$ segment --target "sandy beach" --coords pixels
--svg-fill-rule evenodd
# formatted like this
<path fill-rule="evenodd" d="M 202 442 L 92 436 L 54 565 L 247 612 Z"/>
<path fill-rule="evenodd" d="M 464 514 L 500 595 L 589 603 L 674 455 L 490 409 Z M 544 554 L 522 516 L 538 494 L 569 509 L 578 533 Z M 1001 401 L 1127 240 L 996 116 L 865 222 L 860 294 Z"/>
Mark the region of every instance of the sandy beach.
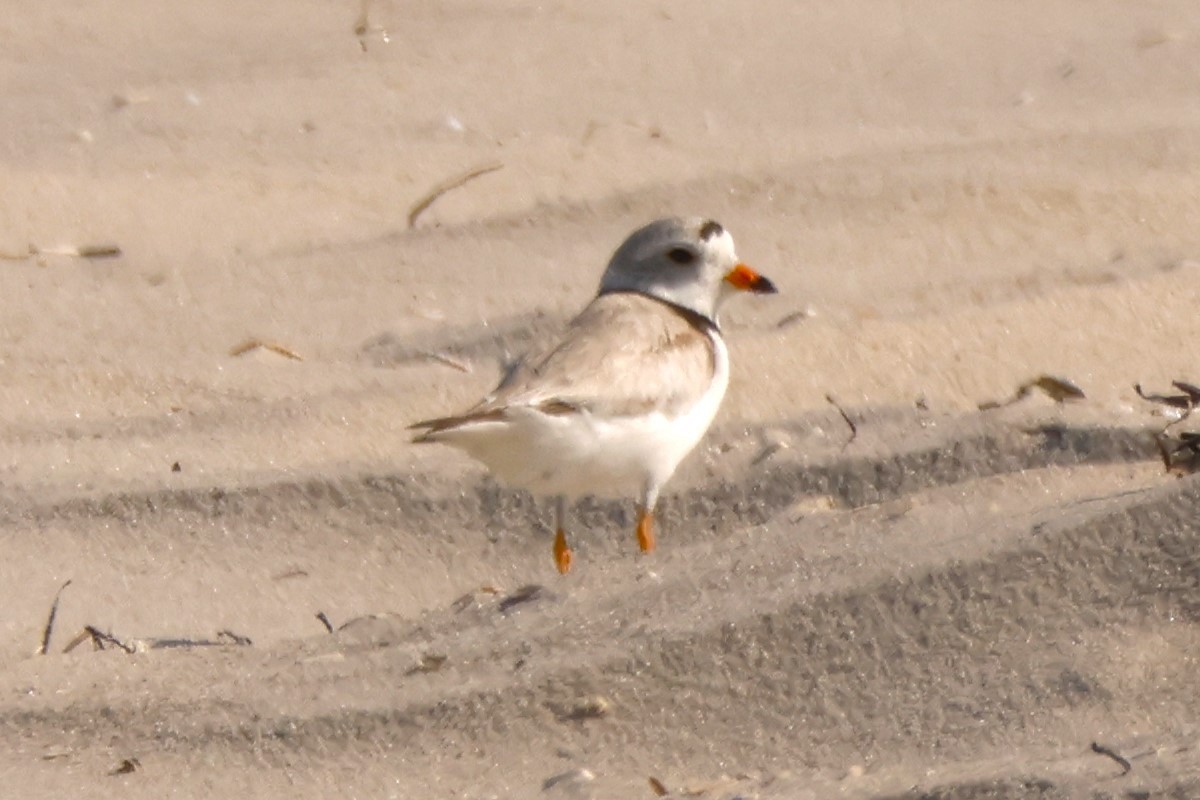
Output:
<path fill-rule="evenodd" d="M 1171 381 L 1200 383 L 1200 20 L 1193 0 L 683 3 L 383 0 L 28 4 L 1 19 L 0 220 L 0 779 L 12 797 L 631 798 L 929 800 L 1200 797 L 1200 477 L 1164 466 L 1155 438 L 1181 411 L 1135 392 L 1180 396 Z M 712 430 L 665 490 L 658 553 L 637 553 L 632 502 L 583 499 L 572 508 L 577 568 L 560 578 L 550 561 L 550 503 L 500 485 L 456 450 L 410 445 L 410 422 L 463 409 L 494 386 L 504 363 L 561 326 L 591 298 L 608 257 L 634 227 L 677 213 L 717 218 L 780 294 L 734 302 L 722 316 L 733 366 L 729 392 Z M 1200 423 L 1187 419 L 1167 431 L 1173 443 Z"/>

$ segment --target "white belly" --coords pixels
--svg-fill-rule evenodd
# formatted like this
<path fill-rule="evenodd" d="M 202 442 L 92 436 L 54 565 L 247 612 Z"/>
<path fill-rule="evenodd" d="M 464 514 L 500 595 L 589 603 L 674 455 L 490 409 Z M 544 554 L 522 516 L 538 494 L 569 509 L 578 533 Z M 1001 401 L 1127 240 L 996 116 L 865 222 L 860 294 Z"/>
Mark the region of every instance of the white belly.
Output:
<path fill-rule="evenodd" d="M 661 487 L 672 475 L 681 461 L 696 445 L 712 423 L 728 385 L 728 354 L 719 336 L 714 336 L 714 373 L 711 387 L 693 406 L 675 417 L 656 412 L 643 415 L 606 418 L 587 413 L 546 414 L 531 408 L 512 408 L 504 421 L 484 422 L 443 434 L 439 440 L 458 447 L 482 462 L 502 481 L 543 494 L 630 496 L 650 486 Z"/>

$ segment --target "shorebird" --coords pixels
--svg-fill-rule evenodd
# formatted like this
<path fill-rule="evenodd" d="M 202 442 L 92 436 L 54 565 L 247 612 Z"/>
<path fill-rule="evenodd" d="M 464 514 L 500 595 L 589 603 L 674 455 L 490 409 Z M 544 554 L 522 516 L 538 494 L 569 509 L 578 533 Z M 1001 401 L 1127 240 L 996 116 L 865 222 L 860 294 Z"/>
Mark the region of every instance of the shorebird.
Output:
<path fill-rule="evenodd" d="M 512 367 L 493 391 L 465 413 L 415 423 L 415 443 L 440 442 L 459 448 L 487 466 L 503 482 L 554 497 L 556 531 L 552 555 L 560 573 L 567 574 L 573 561 L 565 530 L 566 498 L 588 495 L 637 496 L 636 536 L 642 553 L 655 549 L 653 518 L 660 490 L 707 431 L 724 397 L 729 379 L 729 356 L 719 325 L 718 311 L 727 299 L 742 292 L 768 294 L 778 291 L 772 282 L 738 260 L 731 235 L 717 222 L 702 218 L 672 218 L 655 221 L 633 232 L 614 253 L 601 279 L 598 293 L 558 338 L 542 342 Z"/>

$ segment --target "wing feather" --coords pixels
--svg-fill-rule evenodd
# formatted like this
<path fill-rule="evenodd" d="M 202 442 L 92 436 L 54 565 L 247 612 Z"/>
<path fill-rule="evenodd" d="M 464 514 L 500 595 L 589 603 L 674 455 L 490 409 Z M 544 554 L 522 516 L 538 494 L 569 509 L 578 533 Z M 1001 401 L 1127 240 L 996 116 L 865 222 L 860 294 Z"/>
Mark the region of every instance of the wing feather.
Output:
<path fill-rule="evenodd" d="M 506 410 L 516 407 L 534 408 L 549 414 L 588 412 L 606 416 L 642 415 L 657 409 L 672 414 L 695 404 L 709 387 L 716 367 L 710 328 L 686 312 L 651 298 L 631 293 L 614 293 L 598 296 L 569 325 L 561 338 L 521 359 L 488 397 L 462 415 L 426 421 L 411 427 L 426 430 L 425 437 L 462 425 L 503 418 Z"/>

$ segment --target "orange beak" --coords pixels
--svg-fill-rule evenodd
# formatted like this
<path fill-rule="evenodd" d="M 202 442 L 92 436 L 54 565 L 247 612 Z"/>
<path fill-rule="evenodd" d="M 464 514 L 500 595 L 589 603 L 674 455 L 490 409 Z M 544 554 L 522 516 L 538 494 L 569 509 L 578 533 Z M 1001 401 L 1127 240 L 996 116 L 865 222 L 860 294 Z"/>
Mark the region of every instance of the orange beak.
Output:
<path fill-rule="evenodd" d="M 767 278 L 759 274 L 747 265 L 739 263 L 723 279 L 739 290 L 748 291 L 759 294 L 770 294 L 778 291 L 774 284 Z"/>

